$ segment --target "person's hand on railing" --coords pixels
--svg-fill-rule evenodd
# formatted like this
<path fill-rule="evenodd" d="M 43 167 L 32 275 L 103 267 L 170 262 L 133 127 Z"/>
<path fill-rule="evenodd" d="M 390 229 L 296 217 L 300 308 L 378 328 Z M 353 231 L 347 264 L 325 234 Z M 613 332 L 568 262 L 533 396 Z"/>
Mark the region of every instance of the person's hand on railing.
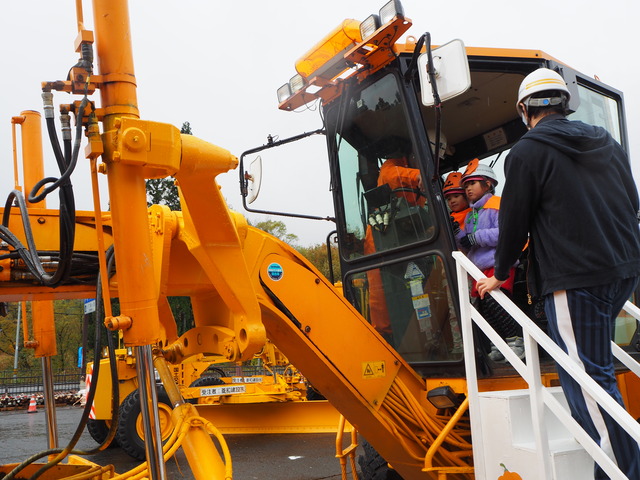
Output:
<path fill-rule="evenodd" d="M 501 281 L 495 278 L 495 276 L 491 276 L 490 278 L 484 278 L 477 281 L 476 287 L 480 297 L 482 299 L 484 298 L 485 294 L 498 288 L 506 281 Z"/>

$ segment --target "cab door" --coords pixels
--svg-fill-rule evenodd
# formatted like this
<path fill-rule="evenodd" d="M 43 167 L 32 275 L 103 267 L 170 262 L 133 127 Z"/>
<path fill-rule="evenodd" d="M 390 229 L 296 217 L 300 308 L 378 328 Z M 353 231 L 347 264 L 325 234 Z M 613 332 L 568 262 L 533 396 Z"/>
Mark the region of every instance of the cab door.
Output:
<path fill-rule="evenodd" d="M 419 117 L 411 119 L 411 111 L 419 112 L 415 105 L 408 109 L 407 102 L 416 102 L 415 94 L 405 90 L 406 86 L 392 69 L 367 79 L 365 84 L 352 83 L 341 97 L 325 108 L 325 123 L 329 149 L 344 286 L 347 297 L 384 338 L 415 368 L 425 375 L 433 368 L 444 363 L 462 366 L 462 344 L 452 282 L 454 269 L 451 254 L 453 244 L 449 227 L 449 217 L 440 194 L 439 180 L 434 182 L 432 155 L 429 146 L 429 135 Z"/>

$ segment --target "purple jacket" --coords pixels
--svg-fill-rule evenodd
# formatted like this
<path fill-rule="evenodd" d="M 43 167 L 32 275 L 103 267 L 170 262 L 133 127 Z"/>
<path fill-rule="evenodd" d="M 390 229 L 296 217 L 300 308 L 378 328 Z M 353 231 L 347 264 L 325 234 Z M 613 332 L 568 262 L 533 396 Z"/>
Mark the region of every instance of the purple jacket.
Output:
<path fill-rule="evenodd" d="M 483 208 L 486 203 L 494 195 L 488 191 L 479 201 L 469 204 L 472 209 L 466 216 L 464 226 L 461 225 L 461 231 L 456 237 L 458 244 L 460 239 L 467 234 L 473 233 L 475 237 L 476 243 L 466 254 L 469 259 L 482 271 L 495 266 L 495 253 L 499 234 L 498 222 L 499 210 L 494 208 Z"/>

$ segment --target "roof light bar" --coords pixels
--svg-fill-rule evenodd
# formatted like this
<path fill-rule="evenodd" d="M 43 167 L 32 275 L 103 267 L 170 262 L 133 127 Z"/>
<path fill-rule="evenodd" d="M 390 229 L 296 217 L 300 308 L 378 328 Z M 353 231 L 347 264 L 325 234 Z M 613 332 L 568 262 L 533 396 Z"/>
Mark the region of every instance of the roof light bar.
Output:
<path fill-rule="evenodd" d="M 360 25 L 360 32 L 362 39 L 366 39 L 374 33 L 380 26 L 380 19 L 378 15 L 372 14 L 363 21 Z"/>
<path fill-rule="evenodd" d="M 391 0 L 381 8 L 379 12 L 380 24 L 384 25 L 389 22 L 395 17 L 404 18 L 404 11 L 400 0 Z"/>
<path fill-rule="evenodd" d="M 278 88 L 277 93 L 278 102 L 281 103 L 285 101 L 291 97 L 292 96 L 291 87 L 290 89 L 289 83 L 287 83 Z"/>
<path fill-rule="evenodd" d="M 291 94 L 294 94 L 303 88 L 305 84 L 304 78 L 299 74 L 295 74 L 290 80 L 289 83 Z"/>
<path fill-rule="evenodd" d="M 344 59 L 344 54 L 357 44 L 362 41 L 359 28 L 360 22 L 350 19 L 344 21 L 328 35 L 324 38 L 302 57 L 297 61 L 295 67 L 297 72 L 305 79 L 309 79 L 317 76 L 330 80 L 339 74 L 348 67 Z"/>
<path fill-rule="evenodd" d="M 400 0 L 390 0 L 381 8 L 378 15 L 372 14 L 362 22 L 350 19 L 346 20 L 326 36 L 311 49 L 296 61 L 295 68 L 298 75 L 291 78 L 289 82 L 278 89 L 279 108 L 286 110 L 293 110 L 318 98 L 325 102 L 340 94 L 341 81 L 354 75 L 371 75 L 394 59 L 388 52 L 403 33 L 407 31 L 412 22 L 404 17 L 404 10 Z"/>

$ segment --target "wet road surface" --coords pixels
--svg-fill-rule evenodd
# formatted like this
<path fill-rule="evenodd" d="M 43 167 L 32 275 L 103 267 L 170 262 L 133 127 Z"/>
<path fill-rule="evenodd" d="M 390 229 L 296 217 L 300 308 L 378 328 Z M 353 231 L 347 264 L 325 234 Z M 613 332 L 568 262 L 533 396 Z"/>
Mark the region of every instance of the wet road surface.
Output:
<path fill-rule="evenodd" d="M 225 435 L 230 450 L 233 463 L 233 478 L 239 480 L 259 480 L 266 479 L 289 480 L 337 480 L 341 478 L 339 461 L 335 457 L 335 434 L 289 434 L 283 435 L 266 434 L 262 435 Z M 5 412 L 0 412 L 0 465 L 21 462 L 34 454 L 47 448 L 45 414 L 41 407 L 37 413 L 29 414 L 24 410 Z M 65 446 L 72 436 L 80 419 L 82 411 L 81 407 L 58 407 L 56 412 L 59 435 L 58 439 L 61 446 Z M 113 464 L 117 473 L 123 473 L 140 464 L 118 448 L 110 448 L 88 458 L 99 465 Z M 175 457 L 167 461 L 167 479 L 193 479 L 184 453 L 180 449 Z M 96 444 L 88 433 L 84 432 L 76 448 L 83 449 L 95 448 Z"/>

